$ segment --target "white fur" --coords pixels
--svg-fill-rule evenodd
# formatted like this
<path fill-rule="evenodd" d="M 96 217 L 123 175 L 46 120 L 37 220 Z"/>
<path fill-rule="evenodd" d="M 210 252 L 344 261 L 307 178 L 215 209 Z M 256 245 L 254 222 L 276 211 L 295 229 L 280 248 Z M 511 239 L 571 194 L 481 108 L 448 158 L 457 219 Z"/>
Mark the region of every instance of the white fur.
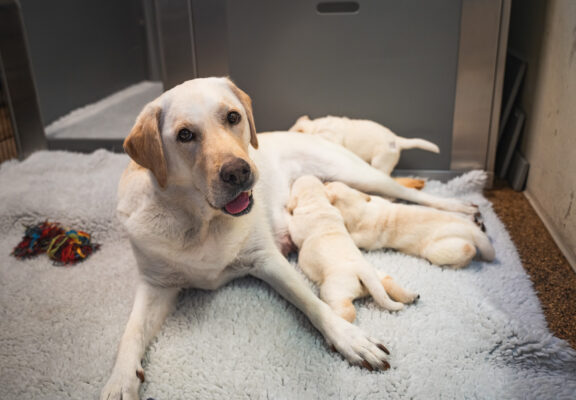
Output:
<path fill-rule="evenodd" d="M 403 303 L 411 303 L 417 298 L 417 294 L 407 291 L 394 282 L 392 278 L 383 273 L 378 274 L 355 245 L 346 229 L 343 219 L 338 210 L 331 205 L 326 196 L 322 182 L 314 176 L 307 175 L 297 179 L 292 186 L 288 208 L 291 212 L 289 227 L 291 237 L 298 249 L 298 264 L 308 277 L 320 286 L 320 297 L 339 315 L 352 323 L 356 316 L 353 300 L 370 294 L 379 305 L 385 309 L 396 311 L 403 308 Z M 392 302 L 388 294 L 397 300 Z"/>
<path fill-rule="evenodd" d="M 476 207 L 451 199 L 440 198 L 403 187 L 384 174 L 372 168 L 346 149 L 318 138 L 283 133 L 258 135 L 259 149 L 249 148 L 256 143 L 251 135 L 253 128 L 249 99 L 226 78 L 205 78 L 186 82 L 168 91 L 145 107 L 124 145 L 130 156 L 148 164 L 147 169 L 132 163 L 126 170 L 120 182 L 118 196 L 118 214 L 128 233 L 138 265 L 140 280 L 132 313 L 121 341 L 112 375 L 100 395 L 103 400 L 138 398 L 139 376 L 143 376 L 140 360 L 173 304 L 179 289 L 185 287 L 215 289 L 235 278 L 250 275 L 265 281 L 304 313 L 330 344 L 351 363 L 373 368 L 384 368 L 386 355 L 380 343 L 337 315 L 313 293 L 276 247 L 274 233 L 281 238 L 287 231 L 287 220 L 282 211 L 288 198 L 290 182 L 304 174 L 313 174 L 325 179 L 337 179 L 364 190 L 462 212 L 475 213 Z M 221 208 L 235 197 L 219 178 L 221 163 L 229 156 L 241 158 L 251 165 L 255 183 L 252 188 L 254 203 L 249 214 L 237 217 L 224 214 Z M 184 126 L 198 133 L 198 140 L 180 144 L 176 134 Z M 238 125 L 226 123 L 226 114 L 230 109 L 239 112 L 242 118 Z M 161 150 L 153 146 L 160 142 Z"/>
<path fill-rule="evenodd" d="M 377 196 L 368 196 L 339 182 L 333 182 L 326 185 L 326 190 L 332 204 L 341 212 L 348 230 L 357 246 L 367 250 L 390 248 L 409 254 L 425 258 L 434 264 L 458 268 L 468 265 L 476 254 L 476 247 L 484 260 L 492 261 L 494 257 L 494 250 L 487 236 L 468 218 L 455 214 L 413 205 L 396 204 Z"/>
<path fill-rule="evenodd" d="M 290 129 L 290 131 L 316 135 L 335 143 L 343 146 L 351 151 L 370 164 L 384 173 L 389 175 L 397 164 L 402 150 L 417 148 L 436 153 L 440 151 L 437 145 L 426 140 L 417 138 L 404 138 L 397 135 L 389 129 L 373 121 L 341 117 L 329 116 L 312 120 L 307 116 L 301 116 Z"/>

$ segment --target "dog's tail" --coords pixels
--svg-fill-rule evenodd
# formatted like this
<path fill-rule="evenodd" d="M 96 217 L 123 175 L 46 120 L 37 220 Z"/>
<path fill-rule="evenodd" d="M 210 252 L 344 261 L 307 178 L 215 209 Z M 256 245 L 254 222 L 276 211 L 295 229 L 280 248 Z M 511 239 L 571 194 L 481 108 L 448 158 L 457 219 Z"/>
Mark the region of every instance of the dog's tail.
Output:
<path fill-rule="evenodd" d="M 477 227 L 474 231 L 473 235 L 473 239 L 475 244 L 482 259 L 489 262 L 493 261 L 495 257 L 495 251 L 493 246 L 488 236 Z"/>
<path fill-rule="evenodd" d="M 415 138 L 408 138 L 396 137 L 396 144 L 400 150 L 408 149 L 412 149 L 416 148 L 425 150 L 436 153 L 439 153 L 440 151 L 439 147 L 435 144 L 429 141 L 423 139 Z"/>
<path fill-rule="evenodd" d="M 361 282 L 364 286 L 369 294 L 371 295 L 378 305 L 385 309 L 392 311 L 396 311 L 401 310 L 404 306 L 402 303 L 392 300 L 387 293 L 376 271 L 372 265 L 366 261 L 360 266 L 358 276 Z"/>

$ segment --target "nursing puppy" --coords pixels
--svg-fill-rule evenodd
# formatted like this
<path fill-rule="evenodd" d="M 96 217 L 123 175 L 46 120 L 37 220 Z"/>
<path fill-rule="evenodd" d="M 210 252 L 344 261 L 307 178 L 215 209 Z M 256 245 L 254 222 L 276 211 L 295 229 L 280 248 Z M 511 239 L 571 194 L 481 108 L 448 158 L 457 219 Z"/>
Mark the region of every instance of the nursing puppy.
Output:
<path fill-rule="evenodd" d="M 318 178 L 309 175 L 298 178 L 292 186 L 290 199 L 287 207 L 292 216 L 289 222 L 289 231 L 293 241 L 299 249 L 298 264 L 307 276 L 320 287 L 320 296 L 338 315 L 351 322 L 355 320 L 356 312 L 353 301 L 358 298 L 371 295 L 379 306 L 387 310 L 396 311 L 403 308 L 403 303 L 411 303 L 419 296 L 402 288 L 389 276 L 383 273 L 378 273 L 363 256 L 352 240 L 345 226 L 344 221 L 338 210 L 331 205 L 326 195 L 323 184 Z M 388 294 L 397 300 L 392 302 Z"/>
<path fill-rule="evenodd" d="M 371 369 L 385 369 L 389 367 L 386 357 L 388 352 L 381 343 L 334 313 L 330 307 L 319 299 L 279 251 L 276 244 L 289 229 L 285 205 L 288 201 L 290 182 L 304 174 L 336 178 L 366 192 L 372 192 L 452 210 L 474 214 L 477 207 L 452 199 L 441 198 L 403 187 L 387 176 L 376 170 L 342 147 L 318 138 L 288 133 L 256 135 L 250 97 L 225 78 L 203 78 L 186 82 L 167 91 L 144 107 L 123 146 L 132 160 L 119 182 L 117 214 L 128 234 L 139 272 L 134 305 L 121 341 L 112 373 L 101 394 L 101 399 L 137 399 L 140 384 L 144 377 L 141 361 L 147 346 L 174 305 L 178 292 L 183 288 L 215 289 L 238 277 L 251 275 L 265 281 L 306 315 L 327 341 L 351 363 Z"/>
<path fill-rule="evenodd" d="M 303 133 L 317 135 L 330 141 L 341 145 L 348 149 L 370 164 L 384 173 L 389 175 L 397 164 L 402 150 L 418 148 L 439 154 L 439 149 L 437 145 L 423 139 L 410 139 L 397 136 L 389 129 L 373 121 L 331 116 L 310 120 L 309 116 L 303 116 L 288 130 Z"/>
<path fill-rule="evenodd" d="M 455 268 L 461 268 L 469 264 L 478 251 L 482 259 L 490 262 L 495 258 L 494 249 L 488 238 L 472 220 L 455 214 L 413 205 L 396 204 L 377 196 L 369 196 L 340 182 L 331 182 L 324 187 L 331 203 L 339 210 L 356 245 L 361 248 L 368 250 L 387 248 L 395 249 L 405 253 L 425 258 L 433 264 Z"/>

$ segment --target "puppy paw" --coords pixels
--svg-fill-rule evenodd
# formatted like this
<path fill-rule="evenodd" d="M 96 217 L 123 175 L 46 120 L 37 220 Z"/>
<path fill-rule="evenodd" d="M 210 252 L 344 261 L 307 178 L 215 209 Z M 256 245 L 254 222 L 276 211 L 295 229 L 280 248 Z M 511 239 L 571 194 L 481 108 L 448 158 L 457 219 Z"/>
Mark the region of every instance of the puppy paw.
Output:
<path fill-rule="evenodd" d="M 486 231 L 486 227 L 485 227 L 483 218 L 481 213 L 479 211 L 474 214 L 474 223 L 480 228 L 482 232 L 484 232 Z"/>
<path fill-rule="evenodd" d="M 420 298 L 419 294 L 406 289 L 399 285 L 396 281 L 386 274 L 380 271 L 381 283 L 386 291 L 392 298 L 398 302 L 405 304 L 410 304 L 416 302 Z"/>
<path fill-rule="evenodd" d="M 420 299 L 420 295 L 417 293 L 411 291 L 405 290 L 401 297 L 396 300 L 400 301 L 405 304 L 411 304 L 415 303 Z"/>
<path fill-rule="evenodd" d="M 371 371 L 376 370 L 386 370 L 390 368 L 390 365 L 386 359 L 390 353 L 386 348 L 379 340 L 369 337 L 358 327 L 340 318 L 334 316 L 331 320 L 330 324 L 325 334 L 328 344 L 342 355 L 350 363 L 367 369 Z"/>
<path fill-rule="evenodd" d="M 139 395 L 138 393 L 140 385 L 144 380 L 144 373 L 141 369 L 137 369 L 133 375 L 129 374 L 113 374 L 101 392 L 100 400 L 139 400 Z"/>
<path fill-rule="evenodd" d="M 388 300 L 388 301 L 380 305 L 384 308 L 389 311 L 398 311 L 403 310 L 404 306 L 403 302 L 395 301 L 391 299 Z"/>

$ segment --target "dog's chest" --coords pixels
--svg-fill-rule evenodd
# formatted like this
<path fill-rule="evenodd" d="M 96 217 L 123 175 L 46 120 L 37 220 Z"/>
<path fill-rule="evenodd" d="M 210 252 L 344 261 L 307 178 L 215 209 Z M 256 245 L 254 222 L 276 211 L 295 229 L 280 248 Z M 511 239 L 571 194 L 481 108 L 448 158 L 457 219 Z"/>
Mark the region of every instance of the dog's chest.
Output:
<path fill-rule="evenodd" d="M 250 215 L 237 219 L 230 217 L 217 219 L 207 222 L 191 217 L 187 213 L 172 209 L 162 209 L 161 213 L 155 209 L 149 214 L 145 213 L 140 215 L 139 222 L 134 224 L 139 227 L 136 238 L 133 231 L 132 236 L 145 258 L 139 265 L 141 273 L 150 279 L 162 285 L 214 289 L 236 276 L 240 276 L 248 268 L 239 260 L 250 239 Z M 148 227 L 144 233 L 141 229 L 142 225 Z M 130 222 L 127 226 L 130 232 Z"/>

